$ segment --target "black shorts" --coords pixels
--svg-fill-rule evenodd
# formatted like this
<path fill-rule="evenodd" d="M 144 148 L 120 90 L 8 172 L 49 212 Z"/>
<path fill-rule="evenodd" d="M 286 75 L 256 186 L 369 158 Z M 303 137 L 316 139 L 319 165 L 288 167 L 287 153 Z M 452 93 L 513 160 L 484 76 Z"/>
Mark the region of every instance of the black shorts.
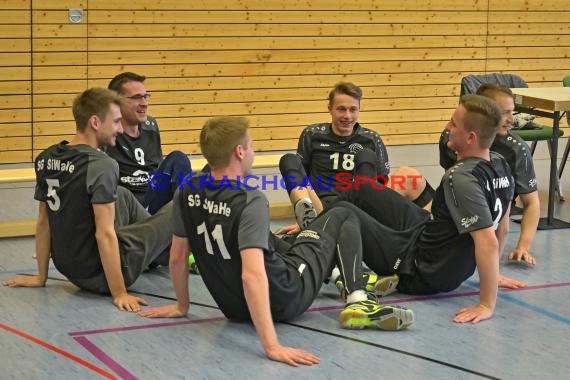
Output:
<path fill-rule="evenodd" d="M 314 229 L 307 229 L 301 232 L 287 251 L 278 255 L 286 262 L 289 269 L 289 281 L 299 279 L 301 291 L 295 294 L 291 294 L 291 298 L 287 300 L 272 300 L 279 304 L 287 304 L 285 315 L 278 316 L 274 315 L 274 320 L 287 320 L 296 317 L 305 311 L 313 302 L 317 296 L 324 281 L 334 266 L 336 242 L 332 236 L 325 232 L 316 228 Z"/>
<path fill-rule="evenodd" d="M 377 190 L 370 186 L 361 186 L 359 190 L 351 192 L 353 205 L 344 201 L 338 204 L 351 208 L 360 220 L 363 249 L 363 261 L 374 271 L 378 274 L 383 275 L 396 273 L 404 275 L 413 275 L 415 271 L 413 261 L 416 250 L 416 242 L 431 214 L 416 205 L 404 197 L 390 189 Z"/>
<path fill-rule="evenodd" d="M 280 254 L 290 269 L 290 276 L 299 276 L 301 281 L 302 294 L 295 298 L 296 312 L 300 314 L 308 308 L 317 296 L 324 281 L 330 274 L 337 260 L 342 260 L 343 264 L 361 262 L 359 242 L 347 241 L 347 236 L 358 232 L 358 219 L 346 208 L 338 207 L 322 214 L 305 229 L 298 234 L 295 240 L 285 254 Z M 345 275 L 350 278 L 353 286 L 356 278 L 361 282 L 361 265 L 356 268 L 347 268 L 345 264 Z M 337 245 L 341 246 L 342 255 L 337 256 Z M 343 235 L 343 241 L 339 241 Z"/>

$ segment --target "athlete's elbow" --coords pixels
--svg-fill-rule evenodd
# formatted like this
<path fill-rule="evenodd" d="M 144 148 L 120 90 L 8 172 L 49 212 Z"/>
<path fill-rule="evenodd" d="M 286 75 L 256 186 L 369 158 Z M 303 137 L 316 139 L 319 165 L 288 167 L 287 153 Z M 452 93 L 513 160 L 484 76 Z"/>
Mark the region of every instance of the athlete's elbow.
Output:
<path fill-rule="evenodd" d="M 244 289 L 255 289 L 261 287 L 259 286 L 263 284 L 263 276 L 259 273 L 251 271 L 244 271 L 241 276 Z M 266 279 L 265 278 L 265 283 L 267 283 Z"/>

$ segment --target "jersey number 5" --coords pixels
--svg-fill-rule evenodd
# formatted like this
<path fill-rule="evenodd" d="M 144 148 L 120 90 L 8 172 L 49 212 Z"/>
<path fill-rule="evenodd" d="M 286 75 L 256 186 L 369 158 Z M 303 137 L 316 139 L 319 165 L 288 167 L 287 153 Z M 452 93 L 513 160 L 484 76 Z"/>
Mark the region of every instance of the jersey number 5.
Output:
<path fill-rule="evenodd" d="M 57 187 L 58 189 L 60 185 L 58 179 L 46 179 L 46 182 L 48 186 L 47 195 L 47 203 L 49 207 L 52 211 L 58 211 L 60 207 L 61 203 L 60 199 L 57 193 Z"/>
<path fill-rule="evenodd" d="M 224 259 L 232 259 L 225 245 L 223 237 L 223 233 L 222 226 L 218 223 L 211 232 L 211 234 L 208 232 L 204 221 L 203 223 L 197 226 L 197 234 L 199 235 L 203 234 L 205 241 L 206 249 L 209 254 L 214 255 L 214 252 L 210 236 L 211 235 L 218 247 L 218 250 Z"/>

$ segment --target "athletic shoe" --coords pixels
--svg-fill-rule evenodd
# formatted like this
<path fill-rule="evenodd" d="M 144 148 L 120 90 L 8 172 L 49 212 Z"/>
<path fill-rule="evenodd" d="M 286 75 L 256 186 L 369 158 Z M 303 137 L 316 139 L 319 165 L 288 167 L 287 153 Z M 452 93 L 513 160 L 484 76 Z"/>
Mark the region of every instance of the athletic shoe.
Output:
<path fill-rule="evenodd" d="M 192 252 L 191 251 L 188 258 L 189 272 L 191 274 L 195 274 L 199 275 L 200 273 L 196 263 L 195 260 L 194 256 Z"/>
<path fill-rule="evenodd" d="M 367 294 L 368 298 L 373 300 L 377 298 L 375 291 L 375 286 L 378 280 L 378 276 L 375 273 L 371 272 L 369 273 L 363 273 L 362 275 L 365 282 L 365 289 L 364 289 Z M 341 295 L 342 299 L 346 301 L 347 296 L 343 281 L 340 275 L 335 282 L 335 284 Z"/>
<path fill-rule="evenodd" d="M 414 314 L 412 310 L 403 307 L 388 305 L 380 305 L 375 302 L 370 300 L 366 300 L 349 304 L 342 310 L 339 316 L 339 321 L 342 328 L 349 329 L 363 329 L 367 327 L 374 327 L 382 330 L 393 331 L 405 329 L 414 323 Z"/>
<path fill-rule="evenodd" d="M 297 222 L 301 229 L 304 230 L 317 216 L 316 212 L 311 201 L 307 198 L 302 198 L 296 202 L 294 206 L 294 210 Z"/>
<path fill-rule="evenodd" d="M 399 282 L 399 277 L 396 273 L 392 275 L 383 277 L 380 277 L 374 286 L 374 293 L 380 297 L 384 297 L 397 291 L 397 286 Z"/>
<path fill-rule="evenodd" d="M 365 291 L 368 292 L 374 292 L 375 288 L 375 285 L 378 280 L 378 276 L 377 274 L 372 272 L 367 272 L 369 273 L 363 273 L 363 277 L 365 280 Z"/>

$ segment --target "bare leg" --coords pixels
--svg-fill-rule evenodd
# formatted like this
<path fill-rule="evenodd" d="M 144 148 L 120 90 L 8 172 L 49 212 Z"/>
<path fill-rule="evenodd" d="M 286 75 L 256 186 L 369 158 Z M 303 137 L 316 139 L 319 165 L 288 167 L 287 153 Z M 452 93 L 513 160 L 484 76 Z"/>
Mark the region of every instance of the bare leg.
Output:
<path fill-rule="evenodd" d="M 414 202 L 420 197 L 428 185 L 428 184 L 425 178 L 417 169 L 410 167 L 402 166 L 390 177 L 390 187 L 396 192 Z M 428 203 L 422 206 L 426 210 L 431 210 L 432 199 Z"/>

